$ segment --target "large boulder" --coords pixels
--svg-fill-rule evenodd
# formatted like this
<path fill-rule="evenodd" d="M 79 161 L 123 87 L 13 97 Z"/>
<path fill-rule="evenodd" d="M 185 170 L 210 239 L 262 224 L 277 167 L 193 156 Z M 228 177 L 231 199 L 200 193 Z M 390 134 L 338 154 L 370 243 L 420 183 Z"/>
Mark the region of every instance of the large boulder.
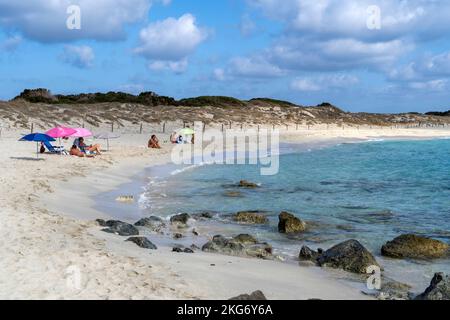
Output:
<path fill-rule="evenodd" d="M 145 249 L 149 249 L 156 250 L 157 248 L 157 246 L 152 243 L 148 238 L 144 237 L 131 237 L 126 240 L 127 241 L 132 242 L 139 246 L 140 247 Z"/>
<path fill-rule="evenodd" d="M 170 218 L 170 222 L 173 224 L 182 226 L 186 226 L 188 221 L 189 221 L 190 217 L 190 215 L 186 213 L 182 213 L 182 214 L 175 215 Z"/>
<path fill-rule="evenodd" d="M 333 247 L 327 250 L 318 256 L 316 261 L 319 266 L 324 267 L 328 267 L 342 269 L 349 272 L 364 274 L 366 273 L 369 266 L 379 266 L 373 255 L 360 243 L 356 240 L 348 240 Z"/>
<path fill-rule="evenodd" d="M 436 273 L 431 281 L 430 285 L 423 293 L 416 297 L 416 300 L 450 300 L 450 277 L 441 273 Z"/>
<path fill-rule="evenodd" d="M 286 212 L 282 212 L 279 216 L 279 220 L 278 229 L 280 233 L 287 233 L 285 234 L 302 232 L 306 230 L 306 223 L 293 215 L 293 214 Z"/>
<path fill-rule="evenodd" d="M 231 300 L 247 300 L 254 301 L 263 300 L 267 300 L 267 299 L 263 293 L 262 291 L 258 290 L 250 294 L 244 294 L 228 299 Z"/>
<path fill-rule="evenodd" d="M 265 243 L 260 243 L 255 239 L 248 235 L 240 235 L 230 239 L 220 235 L 216 235 L 218 236 L 214 236 L 212 240 L 205 244 L 202 248 L 203 251 L 208 252 L 220 253 L 228 255 L 254 257 L 264 259 L 268 259 L 272 258 L 272 248 L 269 244 Z"/>
<path fill-rule="evenodd" d="M 165 226 L 166 226 L 164 222 L 161 218 L 154 216 L 149 217 L 143 218 L 136 222 L 134 225 L 138 227 L 143 227 L 149 229 L 154 232 L 160 233 Z"/>
<path fill-rule="evenodd" d="M 131 224 L 116 220 L 103 221 L 99 220 L 98 219 L 98 223 L 102 226 L 106 227 L 108 228 L 103 229 L 104 232 L 116 234 L 122 236 L 130 236 L 139 235 L 139 232 L 137 228 Z"/>
<path fill-rule="evenodd" d="M 405 258 L 426 259 L 439 258 L 444 256 L 448 253 L 449 245 L 443 242 L 425 237 L 412 234 L 405 234 L 396 238 L 382 246 L 381 251 L 382 255 L 393 258 Z"/>
<path fill-rule="evenodd" d="M 265 224 L 269 221 L 265 214 L 259 211 L 243 211 L 237 213 L 233 216 L 233 220 L 234 220 L 240 223 L 253 224 Z"/>
<path fill-rule="evenodd" d="M 238 185 L 239 187 L 244 188 L 248 188 L 252 189 L 260 187 L 259 186 L 259 185 L 255 183 L 247 181 L 248 180 L 241 180 Z"/>

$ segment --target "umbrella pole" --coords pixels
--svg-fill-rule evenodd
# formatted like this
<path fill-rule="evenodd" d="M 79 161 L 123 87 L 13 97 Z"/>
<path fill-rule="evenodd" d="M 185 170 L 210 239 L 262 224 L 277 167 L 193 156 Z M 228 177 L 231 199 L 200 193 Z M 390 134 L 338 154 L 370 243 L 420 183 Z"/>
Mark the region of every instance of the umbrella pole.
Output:
<path fill-rule="evenodd" d="M 36 157 L 38 160 L 39 156 L 39 142 L 36 142 Z"/>
<path fill-rule="evenodd" d="M 109 153 L 109 139 L 107 139 L 107 150 Z"/>

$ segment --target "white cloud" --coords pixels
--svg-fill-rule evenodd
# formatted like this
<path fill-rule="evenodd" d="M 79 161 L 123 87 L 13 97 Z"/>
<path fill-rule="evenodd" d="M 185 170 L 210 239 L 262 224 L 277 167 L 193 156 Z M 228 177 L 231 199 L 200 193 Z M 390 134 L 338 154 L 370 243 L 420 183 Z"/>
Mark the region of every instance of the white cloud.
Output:
<path fill-rule="evenodd" d="M 208 32 L 204 29 L 199 27 L 196 22 L 196 18 L 191 14 L 185 14 L 178 19 L 170 17 L 164 20 L 152 23 L 140 31 L 140 46 L 135 48 L 134 52 L 142 56 L 150 61 L 150 66 L 154 69 L 169 69 L 181 71 L 186 68 L 188 56 L 195 52 L 196 48 L 208 38 Z"/>
<path fill-rule="evenodd" d="M 251 4 L 262 10 L 267 17 L 287 22 L 289 30 L 306 34 L 311 32 L 322 38 L 352 38 L 376 41 L 390 40 L 405 36 L 428 36 L 432 35 L 444 37 L 450 24 L 447 18 L 450 12 L 450 2 L 442 0 L 413 0 L 403 1 L 381 0 L 342 0 L 338 1 L 330 0 L 311 1 L 307 0 L 285 0 L 281 1 L 271 0 L 248 0 Z M 371 14 L 367 8 L 374 5 L 380 8 L 381 29 L 377 30 L 369 30 L 366 25 Z"/>
<path fill-rule="evenodd" d="M 291 89 L 297 91 L 318 91 L 332 89 L 343 89 L 348 88 L 355 85 L 359 83 L 359 79 L 355 76 L 347 74 L 327 74 L 329 75 L 324 75 L 312 77 L 299 77 L 295 79 L 291 82 Z"/>
<path fill-rule="evenodd" d="M 416 48 L 420 42 L 446 36 L 450 21 L 447 17 L 450 15 L 450 2 L 441 0 L 416 0 L 402 1 L 380 0 L 344 0 L 340 1 L 330 0 L 311 1 L 307 0 L 247 0 L 250 4 L 262 11 L 265 16 L 278 21 L 284 26 L 284 30 L 275 38 L 272 44 L 253 56 L 264 57 L 267 63 L 284 71 L 345 71 L 353 69 L 373 70 L 377 71 L 392 69 L 398 61 L 400 57 Z M 367 9 L 374 4 L 380 8 L 381 29 L 370 30 L 367 25 L 371 13 Z"/>
<path fill-rule="evenodd" d="M 234 58 L 230 61 L 229 72 L 234 76 L 239 76 L 253 78 L 264 78 L 277 77 L 281 76 L 286 73 L 277 66 L 270 63 L 262 56 L 255 56 L 248 58 L 244 57 L 240 57 Z"/>
<path fill-rule="evenodd" d="M 86 39 L 104 40 L 109 41 L 126 39 L 125 27 L 129 24 L 135 23 L 146 18 L 151 5 L 152 0 L 33 0 L 22 0 L 18 1 L 0 0 L 0 27 L 20 31 L 24 37 L 41 42 L 64 42 L 73 40 Z M 65 24 L 68 17 L 67 8 L 71 5 L 79 5 L 81 10 L 81 30 L 69 30 Z"/>
<path fill-rule="evenodd" d="M 435 55 L 420 57 L 415 61 L 409 63 L 405 65 L 394 68 L 388 72 L 388 79 L 392 81 L 401 81 L 405 82 L 438 80 L 443 77 L 450 77 L 450 52 L 446 52 Z"/>
<path fill-rule="evenodd" d="M 291 87 L 293 90 L 300 91 L 317 91 L 321 90 L 321 86 L 310 79 L 302 79 L 298 78 L 300 79 L 296 79 L 291 83 Z"/>
<path fill-rule="evenodd" d="M 214 78 L 215 80 L 220 81 L 225 81 L 227 77 L 226 78 L 225 70 L 221 68 L 216 68 L 213 72 Z"/>
<path fill-rule="evenodd" d="M 436 80 L 413 82 L 409 83 L 408 86 L 413 89 L 419 90 L 436 91 L 443 91 L 448 89 L 448 85 L 449 81 L 446 79 L 436 79 Z"/>
<path fill-rule="evenodd" d="M 0 44 L 0 51 L 5 51 L 10 52 L 15 51 L 22 42 L 23 40 L 21 37 L 16 35 L 8 38 L 2 42 Z"/>
<path fill-rule="evenodd" d="M 75 67 L 83 69 L 92 67 L 95 56 L 94 52 L 92 48 L 88 46 L 74 46 L 68 45 L 64 47 L 64 50 L 60 57 L 62 61 Z"/>
<path fill-rule="evenodd" d="M 188 62 L 186 58 L 178 61 L 169 61 L 159 60 L 151 62 L 148 65 L 150 69 L 156 71 L 160 71 L 169 70 L 174 72 L 175 73 L 180 74 L 185 72 L 188 66 Z"/>

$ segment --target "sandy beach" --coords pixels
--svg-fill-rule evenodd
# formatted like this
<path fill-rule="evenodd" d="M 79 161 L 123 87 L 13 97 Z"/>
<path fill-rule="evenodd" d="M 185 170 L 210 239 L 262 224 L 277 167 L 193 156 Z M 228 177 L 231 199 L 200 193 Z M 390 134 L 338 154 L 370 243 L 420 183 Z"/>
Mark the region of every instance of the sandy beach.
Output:
<path fill-rule="evenodd" d="M 225 299 L 244 293 L 260 290 L 270 299 L 369 299 L 356 288 L 335 279 L 324 270 L 314 267 L 305 267 L 274 261 L 251 259 L 198 252 L 192 255 L 172 253 L 170 246 L 159 246 L 158 250 L 146 251 L 120 237 L 102 232 L 94 219 L 109 219 L 108 212 L 100 212 L 93 207 L 95 195 L 115 189 L 146 168 L 170 162 L 171 146 L 164 142 L 162 150 L 150 150 L 146 148 L 149 134 L 124 134 L 113 142 L 111 151 L 92 159 L 44 154 L 37 161 L 32 143 L 18 142 L 25 130 L 3 130 L 0 140 L 0 159 L 3 169 L 0 175 L 0 271 L 0 298 L 5 299 Z M 319 143 L 341 138 L 350 139 L 403 138 L 418 139 L 450 136 L 449 128 L 440 129 L 350 128 L 329 130 L 323 128 L 283 131 L 281 141 L 295 143 Z M 70 281 L 74 271 L 79 271 L 80 285 L 73 287 Z M 160 135 L 160 141 L 167 140 L 167 136 Z"/>

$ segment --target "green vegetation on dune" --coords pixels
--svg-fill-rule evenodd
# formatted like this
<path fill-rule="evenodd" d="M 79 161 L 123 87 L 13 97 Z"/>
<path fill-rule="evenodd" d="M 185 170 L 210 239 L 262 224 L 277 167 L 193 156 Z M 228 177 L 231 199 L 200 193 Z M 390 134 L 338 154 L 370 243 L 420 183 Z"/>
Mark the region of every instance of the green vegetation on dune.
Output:
<path fill-rule="evenodd" d="M 285 106 L 293 107 L 294 106 L 299 106 L 288 101 L 274 99 L 268 98 L 254 98 L 248 101 L 251 103 L 256 103 L 261 102 L 270 104 L 274 105 Z"/>
<path fill-rule="evenodd" d="M 180 105 L 201 107 L 204 106 L 236 106 L 241 107 L 246 106 L 246 103 L 238 99 L 230 97 L 222 96 L 199 96 L 201 97 L 189 98 L 180 100 L 179 103 Z"/>

